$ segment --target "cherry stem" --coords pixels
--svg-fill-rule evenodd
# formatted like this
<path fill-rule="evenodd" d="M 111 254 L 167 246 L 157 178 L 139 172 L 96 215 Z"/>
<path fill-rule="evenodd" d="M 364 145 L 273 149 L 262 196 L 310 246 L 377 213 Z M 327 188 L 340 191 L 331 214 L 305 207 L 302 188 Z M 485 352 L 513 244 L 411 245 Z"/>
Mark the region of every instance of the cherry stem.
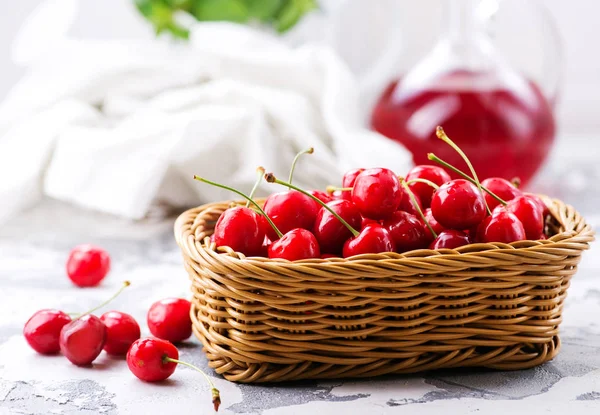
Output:
<path fill-rule="evenodd" d="M 208 184 L 227 190 L 237 194 L 242 197 L 255 206 L 261 215 L 263 215 L 279 237 L 281 238 L 283 235 L 281 232 L 264 211 L 255 201 L 243 193 L 235 189 L 225 185 L 220 184 L 198 176 L 194 174 L 194 179 L 202 182 Z"/>
<path fill-rule="evenodd" d="M 302 155 L 307 154 L 311 154 L 314 152 L 314 148 L 310 146 L 310 148 L 304 150 L 296 154 L 296 155 L 293 160 L 290 171 L 288 181 L 288 182 L 292 184 L 293 176 L 297 162 Z"/>
<path fill-rule="evenodd" d="M 265 170 L 263 167 L 259 167 L 256 169 L 257 177 L 257 178 L 251 191 L 248 197 L 251 199 L 253 199 L 256 192 L 262 180 L 264 173 L 265 175 Z M 248 208 L 250 207 L 250 201 L 247 201 L 245 207 Z"/>
<path fill-rule="evenodd" d="M 437 239 L 437 234 L 427 220 L 415 198 L 414 194 L 409 187 L 407 182 L 402 178 L 399 179 L 404 189 L 408 194 L 412 204 L 415 209 L 419 214 L 421 218 L 428 228 L 433 236 Z M 413 180 L 418 180 L 417 178 Z M 422 180 L 429 181 L 424 179 Z M 431 182 L 431 184 L 435 184 Z"/>
<path fill-rule="evenodd" d="M 415 178 L 407 182 L 408 185 L 415 183 L 423 183 L 428 185 L 436 190 L 439 189 L 439 186 L 431 181 L 426 179 L 419 178 Z"/>
<path fill-rule="evenodd" d="M 122 291 L 126 288 L 131 285 L 130 281 L 125 280 L 121 287 L 115 294 L 105 301 L 97 306 L 83 313 L 78 314 L 74 313 L 69 313 L 69 315 L 74 314 L 78 316 L 73 320 L 76 320 L 84 316 L 92 313 L 108 304 L 121 294 Z"/>
<path fill-rule="evenodd" d="M 332 185 L 328 185 L 326 188 L 326 192 L 328 193 L 332 193 L 336 191 L 352 191 L 353 188 L 351 187 L 337 187 Z"/>
<path fill-rule="evenodd" d="M 436 127 L 436 133 L 437 137 L 452 147 L 463 159 L 467 165 L 484 200 L 484 203 L 487 211 L 491 216 L 491 211 L 484 196 L 481 184 L 477 176 L 475 169 L 466 155 L 460 148 L 460 147 L 453 142 L 446 134 L 441 126 Z"/>
<path fill-rule="evenodd" d="M 465 173 L 453 166 L 447 162 L 441 159 L 432 153 L 428 153 L 428 159 L 435 162 L 448 169 L 459 175 L 471 183 L 476 184 L 475 180 L 474 180 L 469 176 Z M 483 190 L 496 200 L 504 206 L 508 203 L 502 199 L 490 190 L 484 186 L 481 186 Z"/>
<path fill-rule="evenodd" d="M 163 358 L 163 362 L 169 362 L 178 364 L 186 366 L 202 374 L 210 385 L 211 389 L 212 396 L 215 409 L 217 412 L 220 402 L 220 393 L 212 381 L 207 375 L 204 371 L 192 364 L 176 359 L 171 358 L 166 355 Z"/>
<path fill-rule="evenodd" d="M 511 182 L 515 188 L 519 188 L 521 184 L 521 181 L 519 177 L 514 177 L 511 181 Z"/>
<path fill-rule="evenodd" d="M 280 180 L 275 177 L 273 173 L 267 173 L 265 176 L 265 180 L 270 183 L 276 183 L 290 188 L 300 192 L 309 197 L 318 203 L 324 208 L 326 209 L 344 225 L 353 235 L 355 237 L 359 236 L 360 232 L 355 229 L 346 221 L 322 201 L 308 192 L 298 187 L 286 182 Z"/>

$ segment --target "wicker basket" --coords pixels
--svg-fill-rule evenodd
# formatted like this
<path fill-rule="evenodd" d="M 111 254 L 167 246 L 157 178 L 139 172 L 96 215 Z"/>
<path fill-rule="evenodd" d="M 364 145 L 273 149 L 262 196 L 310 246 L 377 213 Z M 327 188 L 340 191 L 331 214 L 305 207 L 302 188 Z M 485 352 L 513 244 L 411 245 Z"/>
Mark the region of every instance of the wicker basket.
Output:
<path fill-rule="evenodd" d="M 209 237 L 220 214 L 229 206 L 229 202 L 206 204 L 183 213 L 175 222 L 175 232 L 192 284 L 193 297 L 192 316 L 194 332 L 202 342 L 211 367 L 228 380 L 247 383 L 274 382 L 302 379 L 367 377 L 389 374 L 418 372 L 451 367 L 484 367 L 505 370 L 529 368 L 552 359 L 560 348 L 559 329 L 564 299 L 582 253 L 594 238 L 593 230 L 574 209 L 557 200 L 544 198 L 553 215 L 546 225 L 551 236 L 548 240 L 469 245 L 453 250 L 420 250 L 402 254 L 381 254 L 363 255 L 348 259 L 307 260 L 293 262 L 263 258 L 248 258 L 227 248 L 216 250 Z"/>

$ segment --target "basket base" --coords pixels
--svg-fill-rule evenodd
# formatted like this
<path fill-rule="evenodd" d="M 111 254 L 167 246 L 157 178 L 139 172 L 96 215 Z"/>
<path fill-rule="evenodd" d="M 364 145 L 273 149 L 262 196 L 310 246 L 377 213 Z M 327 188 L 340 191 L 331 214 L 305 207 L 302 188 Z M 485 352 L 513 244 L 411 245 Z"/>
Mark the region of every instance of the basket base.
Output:
<path fill-rule="evenodd" d="M 555 336 L 547 343 L 528 344 L 520 343 L 507 346 L 467 346 L 452 351 L 421 353 L 415 353 L 414 357 L 400 358 L 372 358 L 366 363 L 347 365 L 321 361 L 323 356 L 306 353 L 306 360 L 291 364 L 259 362 L 260 356 L 269 353 L 265 351 L 233 349 L 213 341 L 219 334 L 200 322 L 195 317 L 196 310 L 192 306 L 192 314 L 194 322 L 193 329 L 195 335 L 203 344 L 203 349 L 209 361 L 209 366 L 229 381 L 244 383 L 271 383 L 300 380 L 316 379 L 367 378 L 395 374 L 410 374 L 450 368 L 483 368 L 499 370 L 518 370 L 531 368 L 542 364 L 552 359 L 558 354 L 561 344 L 559 336 Z M 331 355 L 327 360 L 335 362 L 335 356 Z"/>

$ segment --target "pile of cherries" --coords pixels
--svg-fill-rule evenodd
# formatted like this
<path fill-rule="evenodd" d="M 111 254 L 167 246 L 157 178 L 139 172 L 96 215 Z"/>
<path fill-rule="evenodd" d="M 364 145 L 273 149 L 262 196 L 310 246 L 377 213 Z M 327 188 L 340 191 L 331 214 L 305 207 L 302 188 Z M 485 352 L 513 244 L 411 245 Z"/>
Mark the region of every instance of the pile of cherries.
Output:
<path fill-rule="evenodd" d="M 99 317 L 92 313 L 106 305 L 120 294 L 130 283 L 126 280 L 117 293 L 100 305 L 83 313 L 68 313 L 55 309 L 43 309 L 36 312 L 25 324 L 23 334 L 30 347 L 42 355 L 51 355 L 62 353 L 69 361 L 78 366 L 89 366 L 103 351 L 112 356 L 125 356 L 130 371 L 141 380 L 152 382 L 165 380 L 173 374 L 178 364 L 183 364 L 202 373 L 210 383 L 214 407 L 217 411 L 220 404 L 220 394 L 207 376 L 199 368 L 179 360 L 178 350 L 174 344 L 188 339 L 192 333 L 192 324 L 190 316 L 191 302 L 180 298 L 166 298 L 153 303 L 147 313 L 147 325 L 153 337 L 141 338 L 140 326 L 133 316 L 116 310 L 106 312 Z M 75 247 L 71 252 L 67 261 L 67 275 L 76 286 L 83 287 L 95 287 L 105 278 L 110 268 L 110 258 L 107 252 L 101 248 L 88 244 Z"/>
<path fill-rule="evenodd" d="M 538 196 L 522 192 L 518 187 L 518 182 L 495 177 L 480 182 L 467 157 L 447 136 L 442 128 L 438 127 L 438 137 L 456 150 L 470 167 L 470 176 L 431 153 L 427 157 L 438 165 L 417 165 L 403 178 L 387 168 L 357 168 L 343 175 L 341 188 L 328 187 L 327 192 L 316 190 L 306 191 L 292 184 L 293 172 L 298 158 L 304 153 L 313 153 L 311 149 L 299 153 L 294 160 L 288 182 L 280 180 L 271 173 L 266 174 L 262 167 L 258 169 L 259 177 L 249 196 L 235 189 L 195 175 L 196 180 L 229 190 L 247 199 L 246 206 L 232 206 L 223 212 L 217 222 L 211 239 L 217 247 L 228 247 L 247 256 L 260 256 L 276 259 L 298 260 L 315 258 L 350 257 L 357 255 L 391 252 L 402 253 L 418 249 L 452 249 L 472 243 L 509 243 L 522 240 L 536 240 L 545 239 L 544 229 L 548 208 Z M 251 198 L 263 175 L 267 182 L 286 186 L 289 190 L 269 195 L 262 208 Z M 462 178 L 452 179 L 448 170 Z"/>

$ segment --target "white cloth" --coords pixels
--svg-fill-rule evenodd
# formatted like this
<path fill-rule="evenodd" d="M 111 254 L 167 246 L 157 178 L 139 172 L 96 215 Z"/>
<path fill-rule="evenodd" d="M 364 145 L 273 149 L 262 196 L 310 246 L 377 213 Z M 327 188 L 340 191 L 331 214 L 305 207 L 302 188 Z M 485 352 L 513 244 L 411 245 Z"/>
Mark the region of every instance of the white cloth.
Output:
<path fill-rule="evenodd" d="M 411 163 L 409 154 L 399 145 L 366 128 L 359 113 L 359 93 L 351 73 L 328 47 L 313 45 L 292 48 L 277 38 L 248 27 L 224 23 L 202 23 L 194 27 L 190 42 L 177 44 L 155 41 L 87 41 L 65 40 L 35 64 L 10 93 L 0 108 L 0 221 L 41 199 L 43 194 L 89 208 L 134 219 L 144 218 L 155 204 L 182 207 L 210 201 L 230 199 L 236 195 L 192 180 L 194 173 L 248 191 L 256 178 L 255 169 L 260 165 L 286 179 L 293 154 L 312 145 L 316 152 L 299 161 L 294 183 L 307 188 L 321 188 L 330 183 L 339 183 L 342 173 L 349 168 L 375 166 L 390 167 L 402 174 Z M 262 183 L 261 194 L 279 190 L 277 185 Z"/>

